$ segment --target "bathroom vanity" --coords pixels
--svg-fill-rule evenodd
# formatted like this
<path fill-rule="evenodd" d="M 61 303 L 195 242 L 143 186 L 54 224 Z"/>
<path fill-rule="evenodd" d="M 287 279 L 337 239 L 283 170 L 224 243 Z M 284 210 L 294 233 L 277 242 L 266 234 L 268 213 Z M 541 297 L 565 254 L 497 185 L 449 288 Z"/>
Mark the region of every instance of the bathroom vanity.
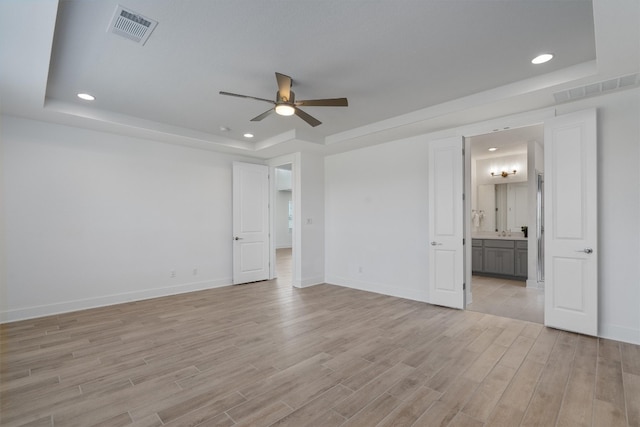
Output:
<path fill-rule="evenodd" d="M 528 243 L 526 238 L 518 236 L 509 236 L 505 237 L 499 236 L 492 237 L 486 236 L 481 237 L 473 237 L 472 242 L 472 273 L 477 275 L 490 276 L 519 280 L 526 280 L 528 273 L 528 256 L 527 249 Z"/>

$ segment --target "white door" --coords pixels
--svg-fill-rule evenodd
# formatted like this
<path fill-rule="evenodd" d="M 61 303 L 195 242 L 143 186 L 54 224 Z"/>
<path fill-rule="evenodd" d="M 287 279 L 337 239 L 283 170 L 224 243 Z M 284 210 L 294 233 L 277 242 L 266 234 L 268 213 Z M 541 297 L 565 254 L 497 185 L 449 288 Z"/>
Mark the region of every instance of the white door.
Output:
<path fill-rule="evenodd" d="M 268 167 L 263 165 L 233 162 L 233 283 L 237 284 L 269 279 L 269 182 Z"/>
<path fill-rule="evenodd" d="M 597 235 L 597 159 L 596 110 L 588 110 L 557 117 L 545 122 L 544 154 L 545 176 L 544 215 L 546 224 L 545 235 L 545 325 L 556 328 L 596 336 L 598 331 L 598 277 L 597 264 L 598 258 Z"/>
<path fill-rule="evenodd" d="M 463 141 L 462 137 L 454 137 L 430 142 L 428 150 L 429 162 L 429 198 L 429 303 L 456 308 L 464 308 L 463 202 L 463 158 L 462 153 Z"/>

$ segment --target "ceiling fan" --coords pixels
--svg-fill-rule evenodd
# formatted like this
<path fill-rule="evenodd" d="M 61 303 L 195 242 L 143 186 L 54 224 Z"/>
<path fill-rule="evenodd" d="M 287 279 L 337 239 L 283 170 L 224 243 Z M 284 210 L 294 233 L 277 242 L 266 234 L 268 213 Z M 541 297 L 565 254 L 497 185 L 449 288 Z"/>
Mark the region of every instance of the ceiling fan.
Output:
<path fill-rule="evenodd" d="M 274 105 L 274 107 L 255 117 L 250 121 L 260 121 L 269 115 L 274 112 L 284 116 L 296 115 L 313 127 L 320 125 L 321 122 L 299 108 L 299 106 L 335 106 L 344 107 L 348 106 L 348 102 L 346 98 L 321 99 L 296 101 L 294 92 L 291 90 L 292 84 L 292 78 L 277 72 L 275 73 L 278 86 L 278 90 L 275 101 L 262 98 L 238 94 L 222 91 L 218 92 L 222 95 L 232 96 L 257 100 L 267 102 Z"/>

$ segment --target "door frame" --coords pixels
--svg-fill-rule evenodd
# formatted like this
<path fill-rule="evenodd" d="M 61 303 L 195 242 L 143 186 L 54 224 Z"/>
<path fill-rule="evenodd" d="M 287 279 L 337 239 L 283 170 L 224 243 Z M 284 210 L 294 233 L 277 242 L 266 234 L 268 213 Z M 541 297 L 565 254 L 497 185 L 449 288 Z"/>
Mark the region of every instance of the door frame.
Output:
<path fill-rule="evenodd" d="M 464 252 L 464 278 L 466 286 L 465 297 L 465 309 L 468 304 L 472 303 L 472 272 L 471 255 L 472 251 L 471 220 L 471 154 L 471 148 L 470 137 L 488 134 L 501 130 L 516 128 L 541 124 L 547 119 L 555 117 L 556 108 L 549 108 L 540 110 L 507 116 L 498 118 L 461 127 L 457 129 L 458 134 L 464 137 L 464 191 L 465 197 L 463 210 L 465 243 Z"/>
<path fill-rule="evenodd" d="M 299 198 L 298 173 L 299 164 L 297 155 L 291 154 L 270 159 L 267 161 L 270 176 L 274 178 L 270 180 L 269 202 L 270 222 L 269 226 L 270 232 L 270 269 L 269 280 L 277 278 L 276 261 L 275 217 L 276 213 L 277 192 L 275 175 L 277 167 L 286 164 L 291 164 L 291 175 L 293 214 L 292 245 L 292 286 L 296 286 L 297 280 L 300 276 L 299 268 L 300 264 L 299 259 L 300 254 L 298 240 L 298 230 L 300 223 L 299 215 L 300 209 Z"/>

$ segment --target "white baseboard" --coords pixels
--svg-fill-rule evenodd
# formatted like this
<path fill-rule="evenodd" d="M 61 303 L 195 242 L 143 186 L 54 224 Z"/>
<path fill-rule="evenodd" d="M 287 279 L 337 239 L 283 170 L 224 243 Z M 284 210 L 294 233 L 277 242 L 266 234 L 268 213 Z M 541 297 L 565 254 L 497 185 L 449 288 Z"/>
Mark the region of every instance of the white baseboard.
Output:
<path fill-rule="evenodd" d="M 616 325 L 606 324 L 604 325 L 600 325 L 599 329 L 599 337 L 613 340 L 625 342 L 633 344 L 640 345 L 640 329 L 633 329 Z"/>
<path fill-rule="evenodd" d="M 225 278 L 216 280 L 187 283 L 173 286 L 138 291 L 63 302 L 0 311 L 0 323 L 4 323 L 36 318 L 53 315 L 123 303 L 173 295 L 208 289 L 217 288 L 232 285 L 232 278 Z"/>
<path fill-rule="evenodd" d="M 397 288 L 375 282 L 361 281 L 336 276 L 326 277 L 326 283 L 340 286 L 365 291 L 417 301 L 423 302 L 427 302 L 427 293 L 404 288 Z"/>
<path fill-rule="evenodd" d="M 539 282 L 536 280 L 528 280 L 530 279 L 526 280 L 526 286 L 527 288 L 540 289 L 544 289 L 544 282 Z"/>
<path fill-rule="evenodd" d="M 309 278 L 303 279 L 299 281 L 293 281 L 293 286 L 299 288 L 304 288 L 321 284 L 325 283 L 324 278 L 324 276 L 316 276 Z"/>

